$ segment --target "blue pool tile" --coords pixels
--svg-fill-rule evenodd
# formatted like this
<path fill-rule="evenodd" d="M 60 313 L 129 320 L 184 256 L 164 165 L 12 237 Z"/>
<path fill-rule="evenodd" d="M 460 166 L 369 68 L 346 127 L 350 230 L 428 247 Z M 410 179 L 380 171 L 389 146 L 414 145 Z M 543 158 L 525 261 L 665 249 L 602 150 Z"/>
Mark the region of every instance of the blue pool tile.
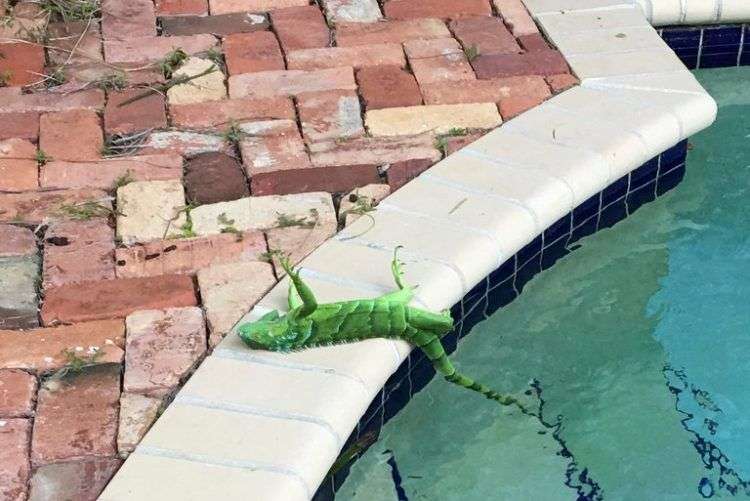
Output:
<path fill-rule="evenodd" d="M 629 176 L 625 175 L 614 182 L 602 192 L 602 208 L 603 208 L 623 198 L 627 194 L 629 183 Z"/>
<path fill-rule="evenodd" d="M 537 254 L 533 256 L 524 263 L 519 263 L 519 268 L 516 274 L 515 287 L 517 291 L 521 292 L 526 283 L 542 270 L 541 263 L 542 252 L 540 250 Z"/>
<path fill-rule="evenodd" d="M 488 280 L 486 277 L 477 284 L 468 292 L 463 296 L 462 302 L 463 314 L 466 315 L 469 311 L 473 309 L 475 305 L 485 300 L 488 290 Z"/>
<path fill-rule="evenodd" d="M 702 53 L 722 53 L 734 50 L 736 55 L 737 49 L 742 42 L 742 26 L 718 26 L 716 27 L 709 27 L 704 29 L 702 48 Z"/>
<path fill-rule="evenodd" d="M 671 48 L 693 48 L 697 49 L 699 47 L 701 36 L 701 28 L 695 27 L 691 27 L 687 28 L 672 28 L 664 29 L 662 33 L 662 37 Z"/>
<path fill-rule="evenodd" d="M 410 383 L 409 379 L 405 378 L 395 386 L 387 396 L 384 406 L 384 411 L 383 418 L 385 424 L 393 417 L 406 405 L 412 396 L 411 391 Z"/>
<path fill-rule="evenodd" d="M 677 54 L 678 57 L 682 63 L 687 69 L 692 70 L 697 69 L 698 65 L 698 54 L 693 55 L 689 55 Z"/>
<path fill-rule="evenodd" d="M 490 316 L 500 308 L 501 308 L 513 301 L 518 296 L 514 287 L 514 277 L 509 277 L 505 282 L 500 284 L 489 292 L 485 314 L 486 316 Z"/>
<path fill-rule="evenodd" d="M 541 234 L 531 242 L 518 251 L 516 258 L 517 258 L 517 267 L 520 267 L 529 260 L 540 253 L 542 248 L 543 240 Z"/>
<path fill-rule="evenodd" d="M 653 201 L 656 197 L 656 187 L 657 181 L 655 177 L 653 177 L 650 182 L 630 192 L 627 197 L 627 203 L 628 213 L 631 214 L 646 203 Z"/>
<path fill-rule="evenodd" d="M 683 140 L 678 143 L 661 154 L 661 172 L 664 173 L 685 162 L 687 153 L 687 140 Z"/>
<path fill-rule="evenodd" d="M 471 309 L 467 309 L 463 321 L 463 327 L 467 332 L 471 330 L 476 324 L 482 321 L 486 318 L 485 314 L 487 305 L 487 296 L 484 296 L 483 300 L 475 304 Z"/>
<path fill-rule="evenodd" d="M 541 258 L 541 268 L 546 269 L 555 264 L 555 262 L 570 252 L 568 250 L 569 234 L 562 236 L 557 240 L 549 245 L 543 250 Z"/>
<path fill-rule="evenodd" d="M 657 182 L 657 195 L 660 196 L 668 191 L 678 185 L 680 181 L 684 178 L 685 172 L 685 166 L 683 164 L 661 175 Z"/>
<path fill-rule="evenodd" d="M 608 228 L 625 218 L 628 214 L 626 200 L 626 195 L 624 195 L 620 198 L 611 202 L 603 208 L 599 220 L 598 229 Z"/>
<path fill-rule="evenodd" d="M 516 257 L 514 256 L 507 260 L 498 268 L 489 275 L 489 288 L 491 289 L 499 285 L 515 274 L 516 268 Z"/>
<path fill-rule="evenodd" d="M 411 377 L 412 385 L 412 395 L 422 390 L 436 374 L 431 362 L 429 360 L 425 359 L 413 369 Z"/>
<path fill-rule="evenodd" d="M 659 160 L 658 157 L 653 159 L 631 172 L 630 181 L 630 190 L 631 192 L 641 187 L 654 181 L 658 175 L 659 165 Z"/>
<path fill-rule="evenodd" d="M 544 245 L 546 246 L 554 242 L 557 242 L 561 237 L 569 235 L 572 227 L 572 213 L 569 213 L 561 218 L 550 226 L 544 233 Z"/>
<path fill-rule="evenodd" d="M 710 54 L 703 54 L 701 57 L 700 68 L 710 68 L 733 67 L 737 65 L 739 46 L 735 51 L 730 53 Z"/>

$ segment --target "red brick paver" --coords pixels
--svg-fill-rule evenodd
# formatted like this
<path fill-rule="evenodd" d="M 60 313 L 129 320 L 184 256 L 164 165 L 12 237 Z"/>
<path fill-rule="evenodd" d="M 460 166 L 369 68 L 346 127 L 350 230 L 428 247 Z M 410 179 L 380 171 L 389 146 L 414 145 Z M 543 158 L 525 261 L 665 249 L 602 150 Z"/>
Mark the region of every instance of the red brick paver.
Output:
<path fill-rule="evenodd" d="M 0 369 L 0 418 L 25 417 L 29 417 L 33 410 L 37 387 L 37 381 L 34 376 L 24 371 L 16 369 Z"/>

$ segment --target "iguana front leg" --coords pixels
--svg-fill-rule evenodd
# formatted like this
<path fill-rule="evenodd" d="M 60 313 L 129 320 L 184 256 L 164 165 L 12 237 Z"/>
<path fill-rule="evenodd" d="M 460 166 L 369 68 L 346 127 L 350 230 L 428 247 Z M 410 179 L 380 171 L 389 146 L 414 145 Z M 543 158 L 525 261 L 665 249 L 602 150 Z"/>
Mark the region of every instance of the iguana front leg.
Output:
<path fill-rule="evenodd" d="M 300 319 L 313 313 L 317 308 L 317 301 L 312 291 L 302 280 L 299 275 L 299 272 L 294 270 L 287 257 L 283 257 L 278 260 L 282 267 L 290 278 L 290 285 L 288 299 L 288 303 L 291 309 L 298 308 L 297 315 Z M 293 290 L 294 288 L 302 301 L 301 306 L 298 300 L 294 297 Z"/>

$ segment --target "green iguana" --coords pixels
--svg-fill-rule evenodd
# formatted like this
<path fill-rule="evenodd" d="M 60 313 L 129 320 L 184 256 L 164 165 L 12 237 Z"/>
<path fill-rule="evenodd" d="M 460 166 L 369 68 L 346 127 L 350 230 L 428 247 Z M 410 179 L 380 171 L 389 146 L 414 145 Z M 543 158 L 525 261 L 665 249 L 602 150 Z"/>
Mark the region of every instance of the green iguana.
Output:
<path fill-rule="evenodd" d="M 302 280 L 286 258 L 280 258 L 281 265 L 290 278 L 288 300 L 289 312 L 282 316 L 275 310 L 264 315 L 255 321 L 241 325 L 237 333 L 247 345 L 255 349 L 285 352 L 320 346 L 352 342 L 373 338 L 402 339 L 420 348 L 432 363 L 436 371 L 445 377 L 448 381 L 481 394 L 504 405 L 515 405 L 526 414 L 530 414 L 516 398 L 498 393 L 458 372 L 449 360 L 439 339 L 453 329 L 453 320 L 447 311 L 439 314 L 416 308 L 408 305 L 414 294 L 414 288 L 403 284 L 402 279 L 401 263 L 397 257 L 397 246 L 391 266 L 394 279 L 399 290 L 374 299 L 364 299 L 322 304 L 318 304 L 312 291 Z"/>

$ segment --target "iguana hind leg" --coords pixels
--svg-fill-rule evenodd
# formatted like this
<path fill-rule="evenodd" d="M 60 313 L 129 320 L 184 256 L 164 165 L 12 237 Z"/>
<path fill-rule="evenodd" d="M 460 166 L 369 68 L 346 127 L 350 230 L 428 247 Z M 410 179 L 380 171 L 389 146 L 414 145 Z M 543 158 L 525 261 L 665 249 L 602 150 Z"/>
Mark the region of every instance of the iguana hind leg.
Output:
<path fill-rule="evenodd" d="M 393 261 L 392 259 L 391 268 L 395 283 L 399 289 L 404 289 L 406 288 L 403 282 L 403 273 L 402 269 L 403 263 L 399 261 L 397 256 L 398 252 L 403 246 L 398 245 L 394 250 Z"/>
<path fill-rule="evenodd" d="M 283 257 L 278 260 L 282 267 L 288 275 L 290 279 L 290 292 L 288 298 L 288 302 L 291 309 L 295 304 L 297 308 L 301 304 L 293 297 L 292 288 L 296 290 L 302 302 L 301 306 L 297 313 L 300 318 L 307 316 L 314 312 L 317 308 L 317 301 L 312 291 L 301 279 L 298 271 L 294 270 L 287 257 Z"/>
<path fill-rule="evenodd" d="M 295 309 L 303 305 L 303 303 L 299 297 L 293 280 L 290 279 L 288 289 L 288 306 L 289 310 Z"/>
<path fill-rule="evenodd" d="M 414 331 L 409 333 L 409 341 L 421 349 L 432 363 L 436 371 L 442 375 L 448 381 L 468 389 L 482 394 L 489 399 L 494 400 L 504 406 L 513 405 L 517 407 L 525 414 L 530 415 L 535 415 L 529 411 L 515 398 L 509 395 L 504 395 L 496 392 L 485 386 L 458 372 L 448 358 L 438 336 L 429 332 L 414 329 Z"/>

